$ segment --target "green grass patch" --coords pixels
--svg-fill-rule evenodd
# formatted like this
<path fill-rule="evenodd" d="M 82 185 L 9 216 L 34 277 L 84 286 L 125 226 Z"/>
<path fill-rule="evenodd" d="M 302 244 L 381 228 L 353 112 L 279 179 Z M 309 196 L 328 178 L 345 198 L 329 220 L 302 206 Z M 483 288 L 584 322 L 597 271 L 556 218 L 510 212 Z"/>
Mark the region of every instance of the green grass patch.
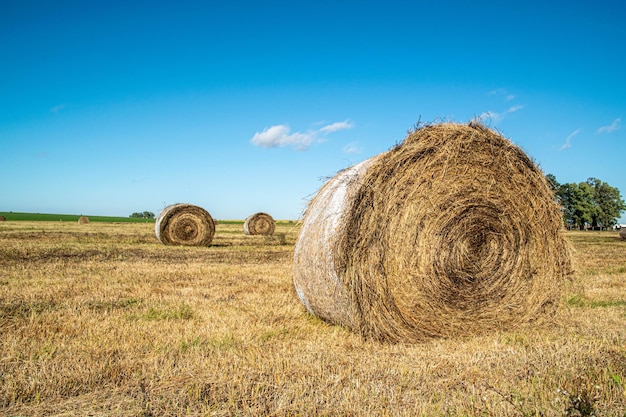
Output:
<path fill-rule="evenodd" d="M 616 300 L 612 301 L 600 300 L 589 300 L 583 297 L 578 296 L 574 296 L 567 300 L 567 305 L 574 307 L 586 307 L 595 308 L 618 307 L 626 307 L 626 300 Z"/>
<path fill-rule="evenodd" d="M 176 320 L 190 320 L 193 316 L 193 311 L 191 307 L 185 304 L 181 304 L 181 305 L 175 308 L 169 309 L 151 308 L 146 312 L 139 316 L 133 315 L 129 317 L 132 321 L 133 320 L 141 319 L 149 321 Z"/>
<path fill-rule="evenodd" d="M 10 212 L 0 212 L 0 216 L 4 216 L 7 221 L 38 221 L 77 222 L 79 218 L 83 215 L 87 216 L 91 222 L 129 223 L 154 223 L 156 219 L 137 218 L 113 216 L 94 216 L 86 214 L 60 214 L 38 213 Z M 227 225 L 239 225 L 243 226 L 245 220 L 220 220 L 216 219 L 220 224 Z M 298 221 L 290 220 L 279 220 L 275 222 L 277 226 L 295 226 Z"/>
<path fill-rule="evenodd" d="M 0 212 L 0 216 L 4 216 L 7 221 L 46 221 L 69 222 L 77 222 L 81 215 L 67 214 L 26 213 L 17 212 Z M 130 223 L 154 223 L 155 219 L 136 218 L 111 216 L 96 216 L 86 215 L 91 222 Z"/>

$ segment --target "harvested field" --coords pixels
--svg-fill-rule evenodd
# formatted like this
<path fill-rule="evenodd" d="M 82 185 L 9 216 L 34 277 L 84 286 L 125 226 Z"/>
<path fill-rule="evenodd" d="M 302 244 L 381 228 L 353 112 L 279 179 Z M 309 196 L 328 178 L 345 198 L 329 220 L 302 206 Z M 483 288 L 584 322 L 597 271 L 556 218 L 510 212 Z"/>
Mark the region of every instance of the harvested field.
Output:
<path fill-rule="evenodd" d="M 566 287 L 553 325 L 537 330 L 498 330 L 478 336 L 454 337 L 410 344 L 367 341 L 346 328 L 331 325 L 308 314 L 293 291 L 292 262 L 298 227 L 278 221 L 276 230 L 286 242 L 271 236 L 246 236 L 241 233 L 242 224 L 220 224 L 210 247 L 164 246 L 155 239 L 151 223 L 98 223 L 5 221 L 0 228 L 0 416 L 67 416 L 74 415 L 129 416 L 387 415 L 400 416 L 623 416 L 626 412 L 626 274 L 625 243 L 616 232 L 569 232 L 564 236 L 573 245 L 574 281 Z"/>

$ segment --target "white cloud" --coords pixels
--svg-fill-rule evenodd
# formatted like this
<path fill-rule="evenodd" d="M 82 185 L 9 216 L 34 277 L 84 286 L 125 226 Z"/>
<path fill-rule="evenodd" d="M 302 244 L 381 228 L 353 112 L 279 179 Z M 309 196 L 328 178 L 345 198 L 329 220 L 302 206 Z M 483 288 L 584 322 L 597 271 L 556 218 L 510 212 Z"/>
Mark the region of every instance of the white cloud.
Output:
<path fill-rule="evenodd" d="M 613 121 L 611 125 L 605 126 L 600 127 L 597 131 L 596 133 L 598 134 L 605 133 L 610 133 L 621 128 L 621 118 L 618 118 Z"/>
<path fill-rule="evenodd" d="M 502 121 L 506 116 L 519 110 L 525 107 L 522 105 L 514 105 L 507 110 L 503 112 L 499 113 L 491 111 L 483 112 L 478 118 L 482 121 L 489 121 L 495 123 Z"/>
<path fill-rule="evenodd" d="M 250 142 L 257 146 L 265 148 L 272 148 L 289 146 L 293 146 L 296 150 L 303 151 L 307 150 L 314 141 L 323 142 L 328 134 L 341 130 L 353 128 L 353 124 L 347 120 L 342 122 L 336 122 L 325 126 L 317 130 L 308 131 L 307 133 L 297 132 L 291 133 L 289 126 L 285 125 L 277 125 L 266 128 L 261 132 L 255 133 Z"/>
<path fill-rule="evenodd" d="M 561 150 L 563 150 L 567 149 L 571 147 L 571 141 L 573 137 L 580 133 L 581 129 L 579 128 L 574 131 L 567 137 L 566 142 L 562 145 Z"/>
<path fill-rule="evenodd" d="M 496 120 L 500 117 L 498 113 L 495 113 L 491 111 L 486 111 L 488 112 L 484 112 L 479 115 L 478 118 L 481 121 L 492 120 Z"/>
<path fill-rule="evenodd" d="M 508 94 L 505 99 L 506 101 L 510 101 L 514 99 L 515 97 L 516 96 L 512 94 Z"/>
<path fill-rule="evenodd" d="M 353 127 L 353 125 L 350 121 L 346 120 L 342 122 L 336 122 L 325 126 L 318 130 L 321 132 L 326 134 L 341 130 L 349 129 Z"/>
<path fill-rule="evenodd" d="M 314 132 L 302 133 L 296 132 L 291 135 L 289 126 L 285 125 L 276 125 L 265 129 L 260 133 L 256 132 L 251 141 L 254 145 L 266 148 L 273 148 L 293 145 L 297 150 L 306 150 L 315 138 Z"/>

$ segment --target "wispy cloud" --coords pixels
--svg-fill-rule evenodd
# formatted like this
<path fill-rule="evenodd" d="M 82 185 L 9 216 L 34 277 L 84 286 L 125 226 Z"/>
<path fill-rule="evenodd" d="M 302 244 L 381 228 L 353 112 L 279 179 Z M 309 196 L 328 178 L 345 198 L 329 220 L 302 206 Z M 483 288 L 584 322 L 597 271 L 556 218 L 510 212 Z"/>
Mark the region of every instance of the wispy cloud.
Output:
<path fill-rule="evenodd" d="M 488 122 L 496 123 L 501 121 L 508 115 L 512 113 L 516 112 L 520 110 L 525 107 L 522 105 L 513 105 L 507 110 L 503 112 L 496 112 L 490 111 L 484 112 L 478 117 L 481 121 L 485 122 L 490 121 Z"/>
<path fill-rule="evenodd" d="M 341 122 L 337 122 L 326 125 L 319 129 L 305 132 L 292 132 L 289 126 L 284 124 L 272 126 L 263 130 L 261 133 L 257 132 L 252 138 L 250 142 L 256 146 L 266 148 L 272 148 L 289 146 L 293 146 L 295 150 L 303 151 L 307 150 L 313 142 L 322 142 L 328 134 L 338 131 L 352 128 L 353 124 L 348 120 Z"/>
<path fill-rule="evenodd" d="M 506 94 L 506 90 L 503 88 L 498 88 L 487 92 L 487 95 L 499 95 Z"/>
<path fill-rule="evenodd" d="M 487 92 L 487 95 L 492 96 L 499 96 L 504 97 L 505 102 L 506 101 L 512 101 L 516 97 L 515 95 L 510 93 L 504 88 L 498 88 Z"/>
<path fill-rule="evenodd" d="M 349 129 L 353 127 L 353 126 L 352 122 L 346 120 L 342 122 L 336 122 L 325 126 L 318 130 L 321 132 L 326 134 L 341 130 Z"/>
<path fill-rule="evenodd" d="M 357 154 L 361 153 L 361 149 L 359 147 L 357 143 L 353 142 L 348 144 L 343 147 L 343 152 L 347 154 Z"/>
<path fill-rule="evenodd" d="M 63 110 L 67 107 L 65 104 L 61 104 L 56 106 L 55 106 L 50 109 L 50 112 L 53 113 L 58 113 Z"/>
<path fill-rule="evenodd" d="M 564 150 L 570 148 L 571 146 L 571 141 L 573 138 L 574 137 L 580 133 L 581 129 L 579 128 L 572 132 L 567 138 L 565 143 L 561 146 L 560 150 Z"/>
<path fill-rule="evenodd" d="M 621 128 L 621 118 L 618 118 L 613 121 L 611 125 L 605 126 L 600 127 L 597 131 L 596 133 L 599 134 L 606 133 L 610 133 Z"/>

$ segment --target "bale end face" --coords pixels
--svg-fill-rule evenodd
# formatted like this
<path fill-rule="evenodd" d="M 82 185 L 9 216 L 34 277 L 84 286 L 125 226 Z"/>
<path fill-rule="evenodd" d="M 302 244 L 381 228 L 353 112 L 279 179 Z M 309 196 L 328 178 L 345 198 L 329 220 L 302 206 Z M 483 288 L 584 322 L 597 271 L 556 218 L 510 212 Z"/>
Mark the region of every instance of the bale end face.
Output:
<path fill-rule="evenodd" d="M 245 220 L 243 228 L 246 235 L 264 235 L 269 236 L 273 234 L 275 230 L 275 221 L 269 214 L 260 212 L 254 214 L 250 216 Z"/>
<path fill-rule="evenodd" d="M 215 224 L 210 214 L 204 209 L 194 205 L 181 203 L 168 206 L 159 214 L 155 223 L 155 231 L 157 239 L 162 243 L 166 245 L 201 246 L 210 246 L 215 232 Z"/>

